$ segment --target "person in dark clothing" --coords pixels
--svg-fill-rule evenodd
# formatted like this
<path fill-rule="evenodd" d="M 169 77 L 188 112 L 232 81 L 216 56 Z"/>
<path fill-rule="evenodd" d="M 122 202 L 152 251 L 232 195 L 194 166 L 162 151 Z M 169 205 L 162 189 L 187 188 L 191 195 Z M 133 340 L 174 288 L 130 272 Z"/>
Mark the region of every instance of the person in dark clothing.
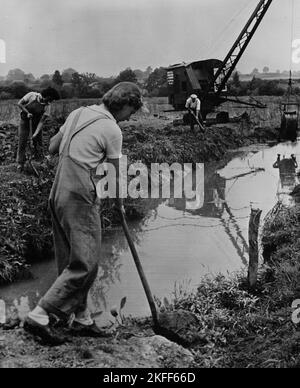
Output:
<path fill-rule="evenodd" d="M 21 110 L 21 117 L 19 129 L 19 138 L 17 154 L 17 168 L 19 171 L 23 170 L 26 159 L 26 150 L 30 129 L 30 121 L 32 124 L 32 138 L 34 150 L 34 157 L 38 159 L 43 157 L 42 128 L 47 118 L 51 115 L 50 104 L 51 102 L 60 98 L 59 94 L 56 89 L 49 87 L 39 92 L 30 92 L 23 97 L 18 103 L 18 105 Z"/>

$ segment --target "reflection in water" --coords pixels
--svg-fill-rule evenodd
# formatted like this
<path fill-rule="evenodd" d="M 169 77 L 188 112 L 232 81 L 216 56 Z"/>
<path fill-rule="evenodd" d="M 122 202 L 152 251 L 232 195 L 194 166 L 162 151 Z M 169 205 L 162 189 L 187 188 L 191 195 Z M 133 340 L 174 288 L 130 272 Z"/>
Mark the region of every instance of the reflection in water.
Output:
<path fill-rule="evenodd" d="M 229 216 L 231 222 L 227 224 L 223 218 L 221 218 L 224 228 L 229 238 L 236 250 L 244 265 L 247 266 L 248 264 L 248 257 L 249 249 L 248 244 L 244 237 L 239 225 L 236 220 L 234 215 L 226 202 L 225 201 L 224 206 Z M 234 229 L 234 231 L 230 230 L 230 225 L 232 225 Z"/>
<path fill-rule="evenodd" d="M 217 173 L 206 168 L 204 171 L 204 185 L 200 181 L 196 187 L 194 178 L 193 181 L 193 191 L 195 191 L 195 197 L 190 199 L 186 198 L 184 191 L 183 192 L 182 198 L 171 198 L 167 201 L 169 205 L 180 211 L 189 213 L 195 216 L 200 216 L 214 218 L 218 218 L 223 210 L 223 203 L 225 199 L 225 193 L 226 181 Z"/>
<path fill-rule="evenodd" d="M 183 194 L 183 198 L 173 198 L 168 201 L 168 205 L 173 207 L 181 211 L 186 212 L 192 215 L 197 216 L 220 219 L 222 225 L 231 242 L 236 250 L 244 265 L 247 265 L 248 261 L 248 255 L 249 250 L 248 245 L 238 224 L 233 213 L 232 212 L 226 201 L 226 181 L 232 180 L 232 178 L 227 179 L 220 176 L 220 174 L 214 170 L 206 169 L 204 177 L 204 192 L 202 184 L 192 188 L 196 191 L 194 199 L 187 199 Z"/>
<path fill-rule="evenodd" d="M 290 158 L 285 158 L 285 155 L 281 160 L 281 155 L 278 153 L 276 162 L 273 164 L 273 168 L 279 169 L 279 180 L 277 193 L 278 201 L 288 206 L 293 206 L 300 203 L 300 193 L 294 193 L 297 195 L 290 195 L 294 190 L 297 185 L 299 185 L 299 179 L 297 174 L 296 169 L 298 165 L 295 155 L 292 153 Z"/>

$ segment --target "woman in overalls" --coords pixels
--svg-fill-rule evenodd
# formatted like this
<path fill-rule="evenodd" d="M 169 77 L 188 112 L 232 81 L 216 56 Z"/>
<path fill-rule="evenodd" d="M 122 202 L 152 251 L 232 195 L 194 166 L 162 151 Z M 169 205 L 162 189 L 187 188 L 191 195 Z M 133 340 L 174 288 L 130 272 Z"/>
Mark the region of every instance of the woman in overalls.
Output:
<path fill-rule="evenodd" d="M 73 313 L 75 317 L 71 330 L 73 334 L 91 336 L 103 336 L 103 332 L 91 318 L 87 303 L 88 293 L 97 275 L 101 244 L 100 204 L 96 194 L 95 171 L 104 160 L 114 166 L 116 171 L 116 187 L 119 188 L 119 160 L 121 156 L 122 142 L 122 134 L 117 122 L 126 120 L 142 106 L 141 93 L 137 85 L 129 82 L 120 82 L 104 95 L 102 104 L 79 108 L 71 113 L 58 133 L 51 139 L 49 150 L 51 154 L 59 152 L 59 163 L 49 199 L 49 205 L 52 217 L 55 255 L 58 272 L 58 277 L 54 283 L 32 311 L 28 315 L 24 324 L 24 329 L 38 337 L 46 343 L 55 345 L 65 342 L 49 323 L 49 315 L 53 314 L 63 320 L 67 320 Z M 122 207 L 122 202 L 117 189 L 115 202 L 118 207 Z"/>
<path fill-rule="evenodd" d="M 30 120 L 32 123 L 32 137 L 34 149 L 34 157 L 38 159 L 43 157 L 42 128 L 45 121 L 50 115 L 50 103 L 55 100 L 59 100 L 59 95 L 56 89 L 50 87 L 45 89 L 41 93 L 31 92 L 25 95 L 18 103 L 18 105 L 22 111 L 19 129 L 19 138 L 17 156 L 17 169 L 22 172 L 26 159 L 26 150 L 30 129 Z"/>

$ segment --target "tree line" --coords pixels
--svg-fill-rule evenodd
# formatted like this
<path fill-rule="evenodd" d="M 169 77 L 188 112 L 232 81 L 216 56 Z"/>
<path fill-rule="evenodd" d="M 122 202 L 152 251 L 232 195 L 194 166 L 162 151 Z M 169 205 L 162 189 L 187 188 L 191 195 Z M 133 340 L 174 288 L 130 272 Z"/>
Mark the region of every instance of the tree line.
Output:
<path fill-rule="evenodd" d="M 39 91 L 50 86 L 54 87 L 59 91 L 61 98 L 65 99 L 74 98 L 100 98 L 113 86 L 117 83 L 123 81 L 135 82 L 142 89 L 145 96 L 154 97 L 164 97 L 168 95 L 167 78 L 167 71 L 162 67 L 153 69 L 149 66 L 143 71 L 138 69 L 134 70 L 127 68 L 114 77 L 100 77 L 93 73 L 79 73 L 75 69 L 71 68 L 66 69 L 61 72 L 57 70 L 51 75 L 45 74 L 36 79 L 31 73 L 27 74 L 20 69 L 14 69 L 9 71 L 6 77 L 0 78 L 0 100 L 15 99 L 20 99 L 28 92 L 33 90 Z M 287 81 L 283 81 L 279 79 L 268 80 L 259 78 L 258 72 L 253 72 L 251 81 L 241 81 L 238 70 L 233 75 L 227 85 L 229 95 L 241 96 L 254 95 L 265 95 L 282 96 L 286 93 L 287 85 Z M 300 95 L 300 84 L 296 85 L 296 80 L 293 84 L 293 93 Z M 269 69 L 264 69 L 265 74 Z"/>
<path fill-rule="evenodd" d="M 162 66 L 153 70 L 149 65 L 144 71 L 138 69 L 134 70 L 127 68 L 119 73 L 116 77 L 100 77 L 93 73 L 80 73 L 71 68 L 66 69 L 61 72 L 57 70 L 51 75 L 45 74 L 38 78 L 35 78 L 32 73 L 27 74 L 20 69 L 13 69 L 8 72 L 7 76 L 0 79 L 0 100 L 14 99 L 18 99 L 22 97 L 28 92 L 33 90 L 39 91 L 50 86 L 55 88 L 59 91 L 61 98 L 65 99 L 70 98 L 101 98 L 111 87 L 120 82 L 125 81 L 133 82 L 140 86 L 144 95 L 152 97 L 157 96 L 167 96 L 167 78 L 166 71 Z"/>
<path fill-rule="evenodd" d="M 250 81 L 241 81 L 240 77 L 238 72 L 234 72 L 232 77 L 227 85 L 228 93 L 229 95 L 240 96 L 247 96 L 251 95 L 260 96 L 282 96 L 286 94 L 288 84 L 287 80 L 283 81 L 279 79 L 275 79 L 271 80 L 262 79 L 254 75 Z M 295 80 L 292 80 L 292 90 L 293 94 L 300 95 L 300 83 Z"/>

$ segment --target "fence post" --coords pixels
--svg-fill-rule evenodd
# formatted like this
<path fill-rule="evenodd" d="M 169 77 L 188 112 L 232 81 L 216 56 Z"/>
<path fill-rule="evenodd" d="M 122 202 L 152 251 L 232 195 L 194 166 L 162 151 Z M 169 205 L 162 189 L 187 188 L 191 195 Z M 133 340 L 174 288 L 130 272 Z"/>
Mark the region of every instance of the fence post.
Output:
<path fill-rule="evenodd" d="M 5 301 L 1 299 L 0 300 L 0 324 L 5 324 L 6 322 L 6 310 Z"/>
<path fill-rule="evenodd" d="M 249 234 L 248 232 L 249 240 L 249 257 L 248 280 L 248 285 L 250 288 L 254 288 L 257 282 L 258 264 L 259 255 L 258 248 L 258 234 L 260 219 L 262 211 L 259 209 L 251 209 L 251 213 L 249 223 Z"/>

